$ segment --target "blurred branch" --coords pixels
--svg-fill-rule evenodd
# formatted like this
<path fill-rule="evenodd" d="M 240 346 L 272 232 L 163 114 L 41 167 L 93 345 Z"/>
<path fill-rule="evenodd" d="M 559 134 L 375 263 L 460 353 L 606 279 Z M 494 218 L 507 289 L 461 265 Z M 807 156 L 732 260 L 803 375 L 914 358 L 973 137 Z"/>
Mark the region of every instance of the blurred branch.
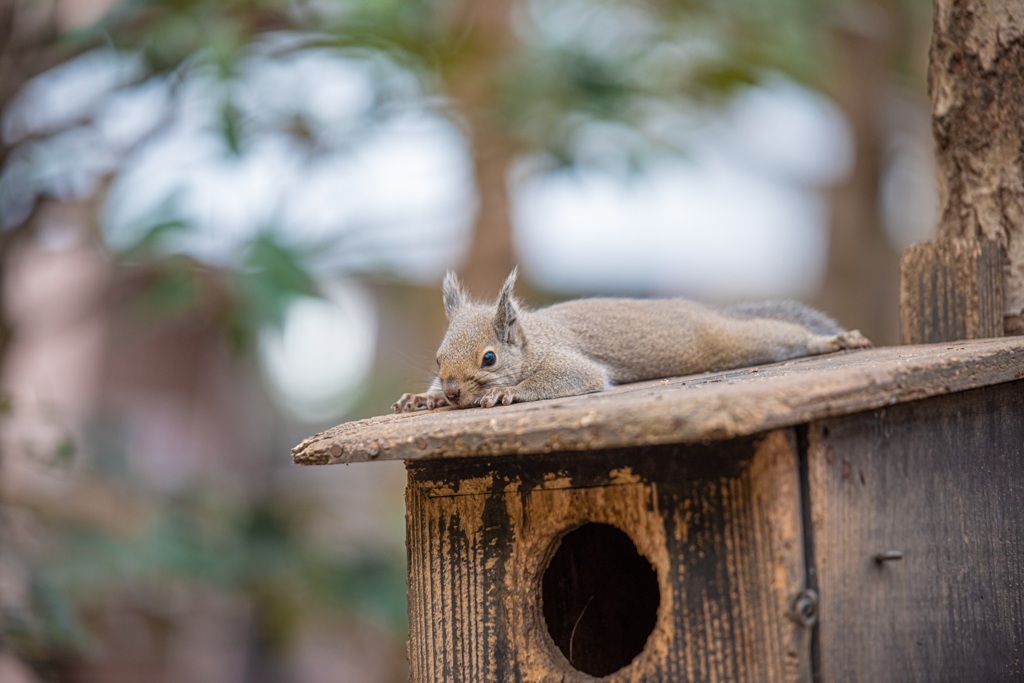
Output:
<path fill-rule="evenodd" d="M 0 4 L 0 74 L 0 122 L 26 83 L 35 77 L 85 50 L 87 45 L 71 45 L 59 40 L 60 34 L 56 13 L 56 3 L 45 3 L 28 0 L 8 0 Z M 0 223 L 0 378 L 2 378 L 7 351 L 14 332 L 9 321 L 6 308 L 7 287 L 6 265 L 16 244 L 27 237 L 35 227 L 41 207 L 41 198 L 37 198 L 25 219 L 5 230 Z M 0 135 L 0 178 L 6 169 L 9 156 L 13 148 L 4 135 Z M 18 179 L 7 179 L 12 183 Z"/>
<path fill-rule="evenodd" d="M 9 0 L 0 5 L 0 72 L 5 75 L 0 81 L 0 112 L 6 111 L 7 106 L 27 81 L 81 52 L 82 48 L 65 45 L 58 40 L 60 34 L 56 14 L 56 3 L 34 2 L 30 0 Z"/>
<path fill-rule="evenodd" d="M 103 533 L 128 539 L 140 539 L 154 518 L 158 508 L 157 503 L 125 488 L 111 485 L 108 481 L 94 477 L 76 477 L 59 496 L 26 487 L 6 488 L 3 495 L 3 506 L 25 509 L 48 525 L 58 528 L 82 527 L 95 529 Z"/>

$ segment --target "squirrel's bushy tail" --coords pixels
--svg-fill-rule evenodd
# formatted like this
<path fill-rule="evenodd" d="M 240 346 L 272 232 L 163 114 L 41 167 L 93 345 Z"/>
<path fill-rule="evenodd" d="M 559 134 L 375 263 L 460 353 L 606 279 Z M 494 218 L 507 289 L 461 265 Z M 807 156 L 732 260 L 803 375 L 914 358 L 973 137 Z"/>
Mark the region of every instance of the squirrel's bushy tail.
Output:
<path fill-rule="evenodd" d="M 834 335 L 845 331 L 831 317 L 817 310 L 793 301 L 783 300 L 751 303 L 745 303 L 726 307 L 720 310 L 727 315 L 746 319 L 761 318 L 773 319 L 796 323 L 803 326 L 817 334 L 826 335 Z"/>

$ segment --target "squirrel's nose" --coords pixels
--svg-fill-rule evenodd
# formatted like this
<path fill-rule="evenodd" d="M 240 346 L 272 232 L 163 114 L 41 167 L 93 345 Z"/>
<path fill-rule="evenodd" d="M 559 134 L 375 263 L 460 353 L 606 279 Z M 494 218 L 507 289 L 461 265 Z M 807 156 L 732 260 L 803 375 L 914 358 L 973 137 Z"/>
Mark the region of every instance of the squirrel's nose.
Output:
<path fill-rule="evenodd" d="M 455 379 L 449 379 L 444 381 L 443 386 L 444 393 L 447 399 L 452 403 L 456 403 L 460 397 L 461 391 L 459 384 Z"/>

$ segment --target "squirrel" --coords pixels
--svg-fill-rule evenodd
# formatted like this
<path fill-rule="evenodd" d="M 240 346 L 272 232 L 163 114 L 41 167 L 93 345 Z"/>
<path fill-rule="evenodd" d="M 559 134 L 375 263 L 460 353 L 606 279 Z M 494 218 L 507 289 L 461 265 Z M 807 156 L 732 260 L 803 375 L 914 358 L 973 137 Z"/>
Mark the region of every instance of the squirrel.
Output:
<path fill-rule="evenodd" d="M 822 312 L 787 300 L 717 308 L 681 298 L 664 299 L 595 298 L 571 300 L 535 310 L 527 310 L 513 295 L 518 269 L 512 269 L 494 305 L 471 301 L 454 273 L 448 270 L 443 285 L 443 305 L 449 326 L 437 353 L 438 374 L 425 393 L 406 393 L 391 406 L 397 413 L 445 407 L 486 407 L 597 392 L 619 384 L 762 364 L 850 349 L 869 348 L 872 343 L 857 330 L 847 331 Z"/>

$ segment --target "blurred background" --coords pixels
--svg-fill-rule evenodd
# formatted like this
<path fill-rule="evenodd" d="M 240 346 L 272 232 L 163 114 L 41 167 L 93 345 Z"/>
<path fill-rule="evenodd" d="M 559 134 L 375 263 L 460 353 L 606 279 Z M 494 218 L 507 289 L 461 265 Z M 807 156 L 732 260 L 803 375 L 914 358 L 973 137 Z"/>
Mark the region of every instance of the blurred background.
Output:
<path fill-rule="evenodd" d="M 814 303 L 881 344 L 896 343 L 898 254 L 933 231 L 936 201 L 925 73 L 932 7 L 922 0 L 0 0 L 0 680 L 5 682 L 384 682 L 406 680 L 402 464 L 302 469 L 290 464 L 289 449 L 303 437 L 339 422 L 384 413 L 399 394 L 425 388 L 444 326 L 438 286 L 445 268 L 456 268 L 477 295 L 491 297 L 514 263 L 520 265 L 524 296 L 535 305 L 579 295 L 690 296 L 713 302 L 788 296 Z"/>

